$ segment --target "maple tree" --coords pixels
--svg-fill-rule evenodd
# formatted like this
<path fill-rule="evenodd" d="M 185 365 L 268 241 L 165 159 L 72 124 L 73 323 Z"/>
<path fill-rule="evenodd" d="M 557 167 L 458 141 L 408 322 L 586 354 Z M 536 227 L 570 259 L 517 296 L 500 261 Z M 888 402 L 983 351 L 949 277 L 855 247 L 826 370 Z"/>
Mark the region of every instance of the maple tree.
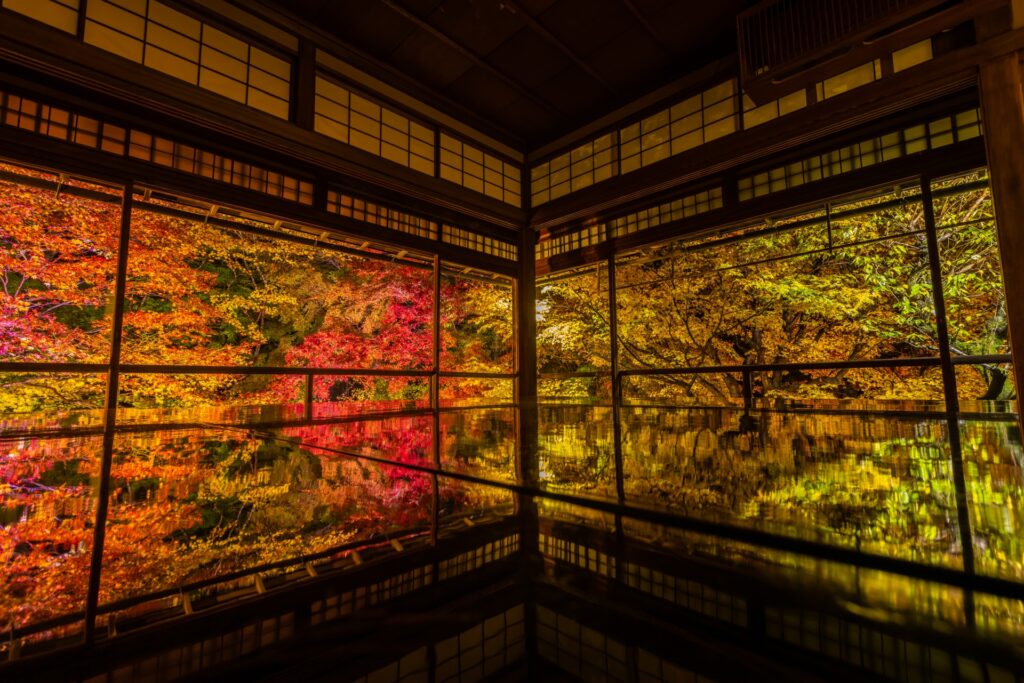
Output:
<path fill-rule="evenodd" d="M 645 249 L 618 262 L 616 278 L 620 367 L 631 369 L 836 361 L 937 355 L 938 343 L 921 197 L 906 188 L 900 194 L 869 197 L 833 205 L 827 223 L 824 210 L 777 220 L 770 225 Z M 945 298 L 954 355 L 1007 352 L 1007 330 L 990 195 L 974 175 L 937 185 L 943 191 L 934 202 Z M 610 341 L 606 274 L 594 271 L 542 284 L 539 308 L 538 361 L 543 373 L 609 369 Z M 892 369 L 784 370 L 756 374 L 756 394 L 763 398 L 908 399 L 934 400 L 942 397 L 941 376 L 935 368 Z M 743 388 L 740 373 L 629 378 L 624 389 L 646 397 L 736 404 Z M 1010 397 L 1005 368 L 988 364 L 959 375 L 964 397 L 994 399 Z M 603 396 L 607 390 L 590 380 L 569 379 L 551 383 L 554 394 Z M 955 188 L 968 182 L 975 183 L 963 192 Z"/>
<path fill-rule="evenodd" d="M 626 501 L 668 506 L 688 513 L 923 562 L 959 565 L 962 553 L 948 440 L 941 412 L 931 419 L 820 414 L 813 410 L 940 409 L 944 398 L 941 372 L 936 368 L 777 370 L 752 374 L 755 405 L 769 407 L 797 403 L 807 414 L 764 413 L 744 422 L 741 372 L 624 377 L 620 425 Z M 743 229 L 651 247 L 616 260 L 616 293 L 620 366 L 628 370 L 937 356 L 939 349 L 922 199 L 913 187 L 894 193 L 856 197 L 830 206 Z M 940 268 L 953 355 L 1007 353 L 1007 324 L 990 194 L 980 173 L 933 184 Z M 541 477 L 546 487 L 614 496 L 614 438 L 608 381 L 601 376 L 541 380 L 553 405 L 541 407 Z M 1024 578 L 1024 562 L 1019 540 L 1024 518 L 1005 503 L 1024 494 L 1024 451 L 1012 426 L 967 420 L 961 430 L 977 569 L 990 573 Z M 607 372 L 610 368 L 610 323 L 607 273 L 603 267 L 578 274 L 554 276 L 538 286 L 538 362 L 542 373 Z M 986 408 L 985 401 L 1013 399 L 1007 364 L 958 366 L 957 381 L 962 409 Z"/>
<path fill-rule="evenodd" d="M 238 218 L 235 225 L 209 220 L 209 212 L 155 200 L 132 210 L 120 361 L 176 366 L 226 366 L 223 374 L 121 373 L 117 417 L 120 425 L 183 422 L 241 423 L 300 418 L 306 368 L 430 369 L 433 359 L 433 293 L 430 267 L 338 251 L 245 230 L 249 218 Z M 288 426 L 266 434 L 228 427 L 144 430 L 117 434 L 113 452 L 99 600 L 109 602 L 339 546 L 430 525 L 434 479 L 401 465 L 432 465 L 432 420 L 415 416 Z M 0 377 L 0 409 L 7 428 L 30 435 L 5 442 L 0 457 L 0 563 L 0 611 L 7 626 L 28 624 L 83 609 L 91 557 L 96 483 L 102 451 L 100 437 L 52 437 L 34 430 L 103 425 L 104 373 L 18 373 Z M 7 361 L 108 363 L 121 215 L 118 194 L 102 187 L 110 201 L 24 184 L 1 182 L 0 223 L 0 358 Z M 508 286 L 452 274 L 442 279 L 441 344 L 445 370 L 476 371 L 511 368 L 511 291 Z M 318 374 L 313 382 L 314 418 L 429 406 L 427 377 Z M 445 461 L 458 468 L 479 455 L 480 444 L 499 442 L 483 430 L 506 430 L 502 452 L 508 455 L 512 421 L 477 419 L 444 434 Z M 439 491 L 443 517 L 504 505 L 507 496 L 441 478 Z M 443 385 L 444 400 L 458 402 L 512 396 L 502 383 L 453 378 Z M 296 368 L 295 374 L 247 374 L 229 369 L 270 365 Z M 484 466 L 510 469 L 509 459 L 481 459 Z M 384 458 L 394 465 L 359 460 L 358 453 Z"/>

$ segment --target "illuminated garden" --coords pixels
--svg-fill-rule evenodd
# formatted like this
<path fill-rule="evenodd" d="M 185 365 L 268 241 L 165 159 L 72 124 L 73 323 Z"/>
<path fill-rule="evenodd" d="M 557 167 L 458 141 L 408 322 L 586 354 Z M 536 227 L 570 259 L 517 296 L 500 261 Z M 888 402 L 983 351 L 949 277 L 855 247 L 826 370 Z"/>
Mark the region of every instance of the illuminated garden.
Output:
<path fill-rule="evenodd" d="M 428 535 L 457 520 L 512 514 L 513 492 L 485 482 L 517 483 L 516 410 L 513 406 L 513 290 L 509 282 L 472 269 L 392 253 L 319 242 L 295 228 L 252 214 L 135 190 L 127 218 L 122 190 L 7 166 L 1 187 L 3 256 L 2 385 L 3 435 L 3 628 L 46 637 L 79 629 L 95 571 L 99 606 L 106 618 L 138 618 L 189 591 L 201 596 L 250 575 L 331 557 L 368 544 Z M 642 249 L 593 268 L 548 276 L 538 284 L 540 512 L 556 518 L 572 508 L 544 500 L 543 491 L 623 503 L 929 565 L 1024 581 L 1022 444 L 1016 417 L 997 244 L 985 174 L 975 172 L 931 185 L 935 243 L 930 245 L 921 188 L 911 184 L 704 236 Z M 963 598 L 867 572 L 845 591 L 887 591 L 888 608 L 962 621 Z M 794 555 L 631 523 L 630 536 L 705 554 L 800 567 Z M 1022 628 L 1019 607 L 980 599 L 978 617 Z M 848 569 L 826 571 L 839 586 L 851 583 Z M 960 416 L 952 439 L 949 400 Z M 934 301 L 940 293 L 945 307 L 941 326 Z"/>

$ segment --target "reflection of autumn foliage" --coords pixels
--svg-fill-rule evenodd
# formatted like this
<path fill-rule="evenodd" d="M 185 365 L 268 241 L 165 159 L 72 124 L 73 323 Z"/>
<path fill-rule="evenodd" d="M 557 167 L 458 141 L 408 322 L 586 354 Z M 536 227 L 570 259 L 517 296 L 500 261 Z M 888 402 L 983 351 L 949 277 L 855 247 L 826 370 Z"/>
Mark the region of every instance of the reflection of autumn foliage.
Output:
<path fill-rule="evenodd" d="M 0 613 L 13 624 L 65 614 L 84 607 L 86 583 L 91 560 L 92 526 L 89 521 L 94 509 L 91 481 L 98 468 L 99 438 L 74 438 L 33 441 L 20 448 L 4 442 L 0 457 L 0 564 L 4 568 L 3 581 L 0 585 Z"/>
<path fill-rule="evenodd" d="M 433 467 L 432 450 L 431 417 L 415 417 L 325 425 L 299 426 L 282 430 L 283 435 L 296 439 L 300 443 L 319 447 L 326 450 L 315 452 L 338 463 L 359 462 L 340 454 L 334 455 L 331 451 L 364 454 L 403 464 L 425 467 Z M 407 523 L 417 518 L 422 521 L 424 505 L 429 510 L 432 487 L 430 475 L 398 466 L 371 465 L 390 483 L 378 492 L 384 505 L 393 508 L 395 515 Z"/>
<path fill-rule="evenodd" d="M 495 481 L 512 482 L 516 480 L 515 428 L 516 414 L 514 409 L 489 409 L 485 410 L 459 411 L 442 415 L 440 424 L 441 440 L 440 448 L 442 470 L 463 473 Z M 439 513 L 442 521 L 449 517 L 470 516 L 477 512 L 511 508 L 512 496 L 509 491 L 491 486 L 470 483 L 443 476 L 439 478 Z"/>
<path fill-rule="evenodd" d="M 281 433 L 281 439 L 261 437 L 234 431 L 187 431 L 180 434 L 136 435 L 118 441 L 104 557 L 103 601 L 118 599 L 334 547 L 348 541 L 373 538 L 396 530 L 424 525 L 430 520 L 430 476 L 307 448 L 298 439 L 339 449 L 350 447 L 394 454 L 396 462 L 420 463 L 429 451 L 429 433 L 417 429 L 420 425 L 394 420 L 382 423 L 293 428 Z"/>

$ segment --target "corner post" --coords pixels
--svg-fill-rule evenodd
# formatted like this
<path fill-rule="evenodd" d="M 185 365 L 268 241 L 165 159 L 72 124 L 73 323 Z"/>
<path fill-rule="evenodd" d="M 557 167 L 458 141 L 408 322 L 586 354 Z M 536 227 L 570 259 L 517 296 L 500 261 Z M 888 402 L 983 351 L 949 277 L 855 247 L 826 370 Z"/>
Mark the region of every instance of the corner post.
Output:
<path fill-rule="evenodd" d="M 516 285 L 516 350 L 515 359 L 518 451 L 518 479 L 528 491 L 538 486 L 539 469 L 538 454 L 537 356 L 536 341 L 536 274 L 534 232 L 530 226 L 524 226 L 519 243 L 519 267 Z M 521 548 L 528 553 L 537 553 L 537 533 L 538 525 L 536 505 L 531 494 L 520 494 L 519 507 L 522 524 Z"/>
<path fill-rule="evenodd" d="M 1024 147 L 1024 97 L 1020 59 L 1018 53 L 1009 53 L 981 66 L 979 80 L 985 142 L 996 221 L 1004 285 L 1010 346 L 1013 360 L 1016 393 L 1019 413 L 1024 402 L 1024 161 L 1019 154 Z"/>
<path fill-rule="evenodd" d="M 527 220 L 521 225 L 518 246 L 518 270 L 515 285 L 515 403 L 517 410 L 517 477 L 524 490 L 517 494 L 517 512 L 519 520 L 520 550 L 523 560 L 524 583 L 527 602 L 524 614 L 524 627 L 527 646 L 527 680 L 536 680 L 538 676 L 538 658 L 535 645 L 537 624 L 536 606 L 531 599 L 534 594 L 534 581 L 540 573 L 543 561 L 539 547 L 539 520 L 536 501 L 532 494 L 539 484 L 537 379 L 536 314 L 536 234 Z M 524 208 L 528 211 L 530 202 L 529 194 L 528 171 L 524 163 L 521 184 Z"/>

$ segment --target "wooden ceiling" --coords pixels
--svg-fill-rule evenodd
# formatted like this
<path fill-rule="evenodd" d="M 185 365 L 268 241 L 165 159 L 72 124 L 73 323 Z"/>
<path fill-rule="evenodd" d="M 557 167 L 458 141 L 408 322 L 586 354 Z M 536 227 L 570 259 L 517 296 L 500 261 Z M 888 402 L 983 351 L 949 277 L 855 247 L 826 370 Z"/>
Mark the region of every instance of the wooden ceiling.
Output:
<path fill-rule="evenodd" d="M 312 24 L 354 48 L 418 81 L 434 92 L 492 124 L 511 145 L 528 151 L 546 143 L 714 60 L 736 51 L 735 14 L 753 3 L 749 0 L 268 0 L 278 8 Z"/>

